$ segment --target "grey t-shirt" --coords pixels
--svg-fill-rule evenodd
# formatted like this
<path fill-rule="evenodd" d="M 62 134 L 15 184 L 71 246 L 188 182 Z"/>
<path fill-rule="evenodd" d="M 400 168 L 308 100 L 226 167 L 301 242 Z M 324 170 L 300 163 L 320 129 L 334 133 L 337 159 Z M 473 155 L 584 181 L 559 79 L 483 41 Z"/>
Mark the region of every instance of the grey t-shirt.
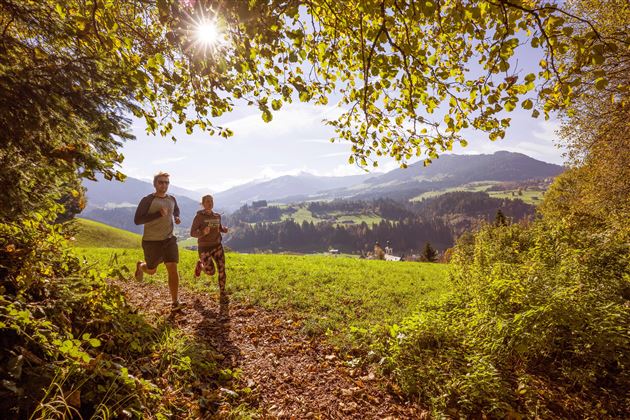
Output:
<path fill-rule="evenodd" d="M 173 235 L 174 224 L 173 217 L 179 217 L 179 209 L 173 196 L 158 197 L 152 194 L 144 197 L 137 209 L 135 219 L 136 224 L 144 224 L 143 240 L 150 241 L 157 241 L 169 238 Z M 162 207 L 166 208 L 169 213 L 165 216 L 161 216 L 160 211 Z"/>

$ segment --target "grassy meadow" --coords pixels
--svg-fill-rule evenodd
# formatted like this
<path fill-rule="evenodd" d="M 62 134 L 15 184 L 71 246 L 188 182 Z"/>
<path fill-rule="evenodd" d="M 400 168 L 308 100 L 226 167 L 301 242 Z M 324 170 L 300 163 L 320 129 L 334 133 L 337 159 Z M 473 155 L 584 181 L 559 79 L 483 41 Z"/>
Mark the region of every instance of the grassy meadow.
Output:
<path fill-rule="evenodd" d="M 520 190 L 520 195 L 518 189 L 494 191 L 487 191 L 487 189 L 501 182 L 489 181 L 480 181 L 459 186 L 440 190 L 425 192 L 411 199 L 410 201 L 421 201 L 425 199 L 433 198 L 451 192 L 487 192 L 490 197 L 494 198 L 515 200 L 519 199 L 528 204 L 537 205 L 541 202 L 544 192 L 537 189 L 529 189 L 525 188 Z"/>
<path fill-rule="evenodd" d="M 288 255 L 264 255 L 228 253 L 226 257 L 227 289 L 233 299 L 264 307 L 284 310 L 302 319 L 305 332 L 314 334 L 343 330 L 347 327 L 367 328 L 377 325 L 387 325 L 398 322 L 413 312 L 421 302 L 443 298 L 449 291 L 447 265 L 426 263 L 377 261 L 337 256 L 311 255 L 304 256 Z M 119 273 L 131 279 L 136 261 L 143 258 L 138 235 L 90 221 L 80 220 L 75 245 L 75 252 L 85 258 L 86 262 L 104 270 L 115 269 Z M 193 274 L 197 258 L 197 252 L 185 249 L 180 246 L 180 274 L 183 285 L 192 289 L 217 292 L 216 277 L 204 275 L 196 279 Z M 166 271 L 162 265 L 154 276 L 145 276 L 146 281 L 157 282 L 166 282 Z M 127 244 L 115 249 L 110 244 Z"/>
<path fill-rule="evenodd" d="M 74 247 L 95 247 L 118 248 L 139 248 L 141 245 L 141 236 L 135 233 L 116 228 L 102 223 L 87 219 L 77 218 L 75 220 L 76 231 L 74 239 L 72 243 Z"/>
<path fill-rule="evenodd" d="M 315 224 L 323 222 L 329 222 L 336 225 L 351 224 L 360 224 L 364 222 L 370 225 L 380 223 L 383 218 L 376 214 L 372 213 L 367 214 L 357 213 L 349 213 L 338 211 L 327 212 L 327 218 L 319 218 L 315 215 L 303 205 L 301 205 L 292 213 L 282 215 L 282 221 L 290 219 L 299 224 L 301 224 L 305 221 L 309 223 L 311 222 Z"/>
<path fill-rule="evenodd" d="M 512 199 L 519 199 L 523 201 L 528 204 L 538 205 L 542 200 L 544 193 L 543 191 L 535 190 L 521 190 L 519 195 L 519 190 L 506 190 L 502 191 L 487 191 L 491 198 Z"/>
<path fill-rule="evenodd" d="M 329 331 L 341 331 L 347 326 L 365 328 L 378 324 L 385 325 L 398 322 L 413 312 L 422 301 L 440 299 L 448 293 L 448 266 L 440 264 L 376 261 L 323 256 L 263 255 L 228 253 L 226 257 L 227 289 L 233 299 L 269 308 L 282 309 L 303 319 L 306 332 L 315 334 Z M 136 260 L 143 258 L 141 249 L 76 248 L 76 252 L 101 269 L 126 266 L 127 270 L 121 270 L 131 278 Z M 193 275 L 197 252 L 180 248 L 180 274 L 183 285 L 198 290 L 217 292 L 216 277 L 202 276 L 197 279 Z M 154 276 L 145 276 L 147 281 L 166 282 L 166 271 L 162 265 Z"/>

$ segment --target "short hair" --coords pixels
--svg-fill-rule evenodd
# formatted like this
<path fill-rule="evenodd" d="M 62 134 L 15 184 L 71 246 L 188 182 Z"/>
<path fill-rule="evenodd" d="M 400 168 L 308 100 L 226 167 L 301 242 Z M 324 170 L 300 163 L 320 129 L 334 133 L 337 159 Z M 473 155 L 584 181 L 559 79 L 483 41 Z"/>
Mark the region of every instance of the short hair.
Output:
<path fill-rule="evenodd" d="M 169 177 L 171 176 L 167 173 L 161 171 L 154 175 L 153 181 L 153 185 L 155 185 L 157 182 L 158 178 L 163 177 Z"/>
<path fill-rule="evenodd" d="M 213 196 L 208 194 L 209 195 L 204 195 L 201 200 L 202 205 L 203 203 L 206 199 L 210 199 L 210 200 L 214 201 Z"/>

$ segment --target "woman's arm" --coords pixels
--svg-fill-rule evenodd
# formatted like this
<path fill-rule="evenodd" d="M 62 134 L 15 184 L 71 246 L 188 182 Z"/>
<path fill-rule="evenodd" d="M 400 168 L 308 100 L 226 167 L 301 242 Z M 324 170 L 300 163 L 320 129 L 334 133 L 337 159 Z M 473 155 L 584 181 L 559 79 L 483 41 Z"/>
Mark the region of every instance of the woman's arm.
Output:
<path fill-rule="evenodd" d="M 193 237 L 198 238 L 202 236 L 203 236 L 203 232 L 201 228 L 203 219 L 200 215 L 196 215 L 192 223 L 191 228 L 190 235 Z"/>

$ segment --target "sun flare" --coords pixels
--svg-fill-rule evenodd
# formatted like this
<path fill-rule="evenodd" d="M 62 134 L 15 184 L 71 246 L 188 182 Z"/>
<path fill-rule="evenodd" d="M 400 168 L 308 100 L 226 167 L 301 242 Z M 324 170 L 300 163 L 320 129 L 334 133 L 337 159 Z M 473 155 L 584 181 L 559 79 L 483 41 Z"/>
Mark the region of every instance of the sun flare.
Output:
<path fill-rule="evenodd" d="M 196 25 L 195 31 L 195 35 L 197 42 L 205 47 L 209 47 L 218 43 L 219 39 L 219 31 L 217 26 L 215 22 L 210 20 L 204 20 Z"/>

